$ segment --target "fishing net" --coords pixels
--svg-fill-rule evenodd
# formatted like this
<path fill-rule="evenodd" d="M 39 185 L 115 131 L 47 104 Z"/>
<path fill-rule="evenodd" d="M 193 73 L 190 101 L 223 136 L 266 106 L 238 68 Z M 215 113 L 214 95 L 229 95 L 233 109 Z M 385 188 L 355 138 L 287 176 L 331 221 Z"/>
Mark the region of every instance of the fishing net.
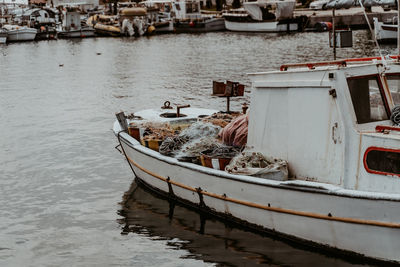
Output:
<path fill-rule="evenodd" d="M 202 119 L 203 122 L 208 122 L 212 124 L 220 127 L 223 128 L 228 124 L 235 118 L 241 114 L 237 112 L 225 113 L 227 112 L 219 112 L 217 113 L 213 113 L 213 114 Z"/>
<path fill-rule="evenodd" d="M 143 135 L 143 140 L 163 140 L 167 138 L 168 137 L 172 137 L 178 133 L 170 127 L 167 123 L 162 123 L 146 122 L 140 124 L 140 128 L 144 128 Z"/>
<path fill-rule="evenodd" d="M 288 171 L 287 162 L 283 160 L 277 159 L 268 159 L 259 152 L 242 152 L 231 160 L 230 164 L 225 168 L 226 171 L 233 174 L 238 174 L 247 175 L 276 180 L 287 180 L 288 176 Z"/>
<path fill-rule="evenodd" d="M 227 145 L 220 144 L 219 146 L 213 149 L 206 150 L 201 153 L 208 156 L 208 157 L 215 158 L 232 158 L 236 156 L 240 151 L 239 148 L 230 146 L 225 146 Z"/>
<path fill-rule="evenodd" d="M 180 134 L 176 136 L 166 138 L 160 146 L 159 151 L 162 155 L 173 156 L 179 159 L 179 160 L 190 161 L 200 156 L 201 151 L 206 150 L 212 148 L 214 149 L 220 145 L 216 138 L 221 128 L 210 123 L 201 121 L 192 124 L 187 128 L 180 132 Z"/>
<path fill-rule="evenodd" d="M 203 151 L 209 150 L 213 150 L 220 147 L 221 145 L 216 138 L 212 137 L 204 137 L 202 138 L 193 140 L 184 145 L 181 150 L 177 153 L 175 157 L 181 160 L 185 160 L 186 159 L 191 158 L 198 162 L 198 159 Z"/>
<path fill-rule="evenodd" d="M 173 137 L 168 137 L 164 140 L 159 148 L 159 152 L 163 155 L 169 156 L 173 156 L 177 153 L 179 152 L 182 147 L 189 139 L 183 137 L 177 136 Z"/>
<path fill-rule="evenodd" d="M 182 131 L 179 135 L 181 137 L 191 140 L 197 139 L 208 136 L 209 137 L 217 137 L 219 132 L 221 128 L 220 127 L 207 122 L 200 121 L 195 123 L 194 123 L 190 126 Z"/>

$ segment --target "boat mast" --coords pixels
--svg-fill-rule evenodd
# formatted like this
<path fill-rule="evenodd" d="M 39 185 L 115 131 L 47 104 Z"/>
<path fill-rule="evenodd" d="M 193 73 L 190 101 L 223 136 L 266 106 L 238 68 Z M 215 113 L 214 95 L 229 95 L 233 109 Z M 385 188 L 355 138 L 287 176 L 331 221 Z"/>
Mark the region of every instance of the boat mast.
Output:
<path fill-rule="evenodd" d="M 365 18 L 370 31 L 374 40 L 376 46 L 378 50 L 378 51 L 383 63 L 386 65 L 385 62 L 385 60 L 382 54 L 379 44 L 372 28 L 364 6 L 362 2 L 362 0 L 359 0 L 359 3 L 362 8 L 363 12 Z"/>
<path fill-rule="evenodd" d="M 399 21 L 400 17 L 400 9 L 399 0 L 396 0 L 397 4 L 397 55 L 400 55 L 400 25 Z"/>
<path fill-rule="evenodd" d="M 332 36 L 333 42 L 333 48 L 334 60 L 336 60 L 336 37 L 335 20 L 335 8 L 333 8 L 332 11 L 332 28 L 333 38 Z"/>

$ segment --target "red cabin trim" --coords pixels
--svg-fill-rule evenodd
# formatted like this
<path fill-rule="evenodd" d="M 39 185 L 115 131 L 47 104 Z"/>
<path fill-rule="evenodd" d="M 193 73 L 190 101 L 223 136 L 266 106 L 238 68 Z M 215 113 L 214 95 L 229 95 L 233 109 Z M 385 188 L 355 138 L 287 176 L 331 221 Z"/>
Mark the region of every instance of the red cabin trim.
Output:
<path fill-rule="evenodd" d="M 377 125 L 375 129 L 378 132 L 384 132 L 385 130 L 394 131 L 400 131 L 400 127 L 390 126 L 381 125 Z"/>
<path fill-rule="evenodd" d="M 317 66 L 323 66 L 334 65 L 345 66 L 348 64 L 346 63 L 355 62 L 365 62 L 375 60 L 380 60 L 383 58 L 381 57 L 367 57 L 365 58 L 355 58 L 345 59 L 337 61 L 329 61 L 317 62 L 303 63 L 287 64 L 281 65 L 280 70 L 281 71 L 285 71 L 289 68 L 302 67 L 308 67 L 309 69 L 313 69 Z M 395 55 L 393 56 L 389 56 L 390 59 L 395 59 L 399 60 L 400 59 L 400 55 Z"/>
<path fill-rule="evenodd" d="M 387 172 L 373 170 L 368 167 L 366 160 L 367 156 L 370 151 L 380 151 L 391 152 L 400 153 L 400 149 L 394 149 L 378 147 L 368 147 L 364 154 L 363 161 L 363 162 L 365 170 L 369 173 L 388 176 L 388 175 L 400 177 L 400 174 L 391 173 Z"/>

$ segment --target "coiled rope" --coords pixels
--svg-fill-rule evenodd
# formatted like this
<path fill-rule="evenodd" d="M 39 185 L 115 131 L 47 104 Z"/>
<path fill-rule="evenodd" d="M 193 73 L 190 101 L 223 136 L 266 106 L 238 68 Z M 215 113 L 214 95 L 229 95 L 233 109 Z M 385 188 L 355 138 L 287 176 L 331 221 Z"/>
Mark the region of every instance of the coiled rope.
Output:
<path fill-rule="evenodd" d="M 391 113 L 392 113 L 390 118 L 393 123 L 397 126 L 399 126 L 400 124 L 400 105 L 398 105 L 393 108 Z"/>

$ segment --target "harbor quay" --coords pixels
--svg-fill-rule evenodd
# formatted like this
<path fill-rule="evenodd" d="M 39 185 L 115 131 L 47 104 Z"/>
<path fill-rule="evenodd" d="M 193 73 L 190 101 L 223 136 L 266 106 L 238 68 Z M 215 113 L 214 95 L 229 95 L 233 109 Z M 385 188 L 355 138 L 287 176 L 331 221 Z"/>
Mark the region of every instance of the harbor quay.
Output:
<path fill-rule="evenodd" d="M 363 8 L 359 7 L 353 7 L 348 9 L 339 9 L 335 10 L 335 22 L 338 27 L 347 27 L 353 29 L 365 29 L 369 27 L 366 21 L 365 16 L 363 12 Z M 307 16 L 307 21 L 304 28 L 309 29 L 315 29 L 317 24 L 323 22 L 332 22 L 332 18 L 333 14 L 332 10 L 312 10 L 303 8 L 305 9 L 296 9 L 294 12 L 294 16 L 298 17 L 303 16 Z M 385 11 L 382 7 L 378 6 L 372 7 L 370 12 L 365 12 L 372 26 L 373 24 L 373 17 L 378 18 L 379 21 L 387 21 L 392 20 L 393 17 L 397 15 L 397 11 L 393 10 Z"/>

